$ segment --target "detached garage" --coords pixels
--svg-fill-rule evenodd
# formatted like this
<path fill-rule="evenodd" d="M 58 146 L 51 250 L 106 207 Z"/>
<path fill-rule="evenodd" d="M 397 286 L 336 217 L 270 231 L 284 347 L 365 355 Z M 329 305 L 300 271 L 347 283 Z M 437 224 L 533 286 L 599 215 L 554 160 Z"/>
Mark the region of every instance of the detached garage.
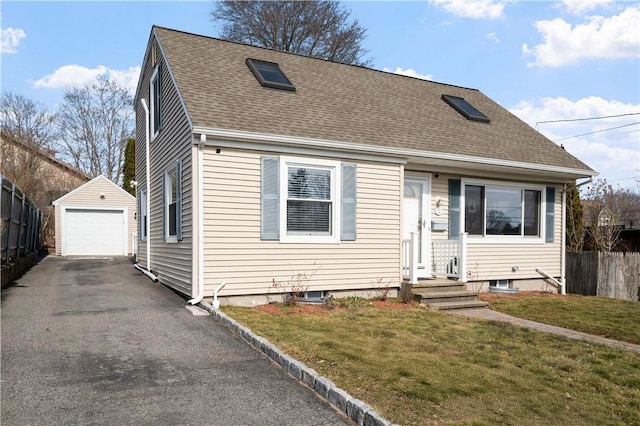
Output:
<path fill-rule="evenodd" d="M 55 208 L 56 254 L 63 256 L 105 256 L 109 255 L 126 256 L 134 253 L 136 225 L 135 217 L 136 203 L 135 198 L 111 181 L 101 175 L 79 187 L 53 202 Z"/>

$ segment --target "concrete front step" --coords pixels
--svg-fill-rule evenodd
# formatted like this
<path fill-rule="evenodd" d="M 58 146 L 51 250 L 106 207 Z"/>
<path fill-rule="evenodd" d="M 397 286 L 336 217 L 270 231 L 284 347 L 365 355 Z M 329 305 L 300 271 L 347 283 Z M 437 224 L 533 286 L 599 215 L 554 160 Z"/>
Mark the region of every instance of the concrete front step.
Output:
<path fill-rule="evenodd" d="M 474 308 L 484 308 L 488 306 L 487 302 L 477 300 L 475 301 L 457 301 L 443 302 L 427 303 L 426 305 L 432 309 L 443 310 L 463 309 Z"/>

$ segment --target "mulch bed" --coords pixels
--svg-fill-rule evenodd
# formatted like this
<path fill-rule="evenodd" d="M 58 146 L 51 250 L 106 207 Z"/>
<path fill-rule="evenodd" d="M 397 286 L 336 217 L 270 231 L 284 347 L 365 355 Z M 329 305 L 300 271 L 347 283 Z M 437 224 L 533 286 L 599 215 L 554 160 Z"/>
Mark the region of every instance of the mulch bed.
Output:
<path fill-rule="evenodd" d="M 271 303 L 257 306 L 252 309 L 269 313 L 273 315 L 278 315 L 282 316 L 286 315 L 309 314 L 327 313 L 337 310 L 345 310 L 349 308 L 343 306 L 339 306 L 335 303 L 331 304 L 307 304 L 285 305 L 281 303 Z M 504 299 L 528 297 L 572 297 L 569 295 L 563 295 L 556 293 L 540 291 L 524 291 L 512 294 L 508 294 L 484 292 L 479 294 L 479 299 L 488 302 L 493 302 Z M 376 300 L 365 300 L 361 301 L 359 306 L 363 308 L 374 309 L 408 309 L 423 306 L 416 303 L 404 303 L 398 299 L 384 301 Z"/>

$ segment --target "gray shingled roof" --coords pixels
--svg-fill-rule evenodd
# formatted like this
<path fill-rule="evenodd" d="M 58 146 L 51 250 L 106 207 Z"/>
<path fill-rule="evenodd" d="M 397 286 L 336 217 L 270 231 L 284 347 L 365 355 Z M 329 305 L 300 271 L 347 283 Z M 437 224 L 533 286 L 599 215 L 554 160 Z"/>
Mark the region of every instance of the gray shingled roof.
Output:
<path fill-rule="evenodd" d="M 447 153 L 576 169 L 592 174 L 589 167 L 543 136 L 478 90 L 443 84 L 350 65 L 346 65 L 162 28 L 153 27 L 194 126 L 320 139 L 364 145 Z M 262 87 L 244 62 L 248 58 L 276 62 L 296 88 L 296 93 Z M 444 94 L 462 97 L 491 119 L 491 124 L 469 121 L 440 98 Z"/>

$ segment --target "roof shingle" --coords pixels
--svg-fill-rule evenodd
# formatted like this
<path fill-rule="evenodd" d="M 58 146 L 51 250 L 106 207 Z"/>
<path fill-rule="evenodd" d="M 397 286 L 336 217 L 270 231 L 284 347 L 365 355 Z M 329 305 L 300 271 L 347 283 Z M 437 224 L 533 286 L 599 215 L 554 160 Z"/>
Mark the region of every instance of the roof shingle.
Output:
<path fill-rule="evenodd" d="M 154 27 L 160 46 L 167 59 L 194 126 L 327 140 L 373 146 L 436 152 L 577 169 L 593 174 L 590 168 L 479 91 L 355 66 L 336 63 L 162 28 Z M 295 92 L 262 87 L 245 64 L 247 57 L 277 63 L 296 88 Z M 490 119 L 490 124 L 468 120 L 440 98 L 444 94 L 462 97 Z"/>

